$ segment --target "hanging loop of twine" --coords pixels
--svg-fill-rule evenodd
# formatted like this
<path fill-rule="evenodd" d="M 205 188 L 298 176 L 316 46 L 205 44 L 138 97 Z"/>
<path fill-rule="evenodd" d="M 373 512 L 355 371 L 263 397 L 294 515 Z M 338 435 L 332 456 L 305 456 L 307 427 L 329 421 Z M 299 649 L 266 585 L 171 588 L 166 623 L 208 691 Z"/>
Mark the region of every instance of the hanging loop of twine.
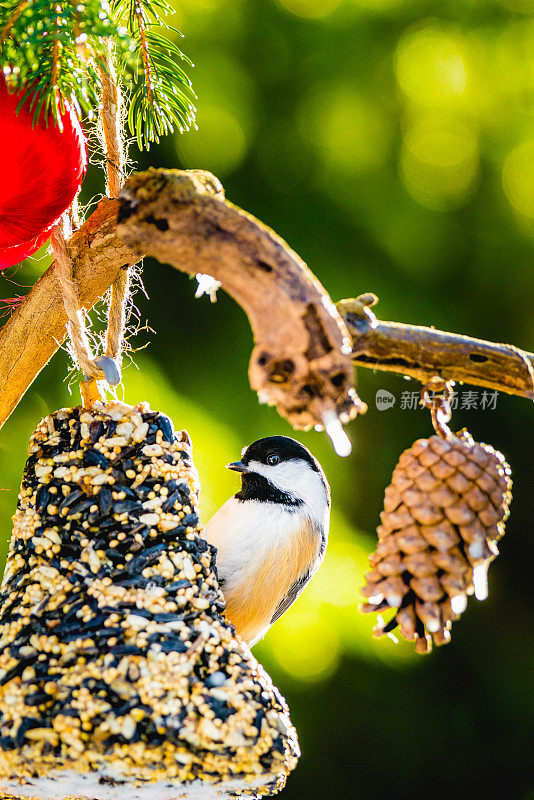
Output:
<path fill-rule="evenodd" d="M 72 355 L 76 363 L 88 378 L 98 380 L 105 379 L 105 375 L 102 369 L 97 364 L 93 355 L 85 324 L 85 310 L 79 306 L 79 300 L 72 267 L 72 261 L 68 252 L 66 240 L 71 233 L 68 215 L 64 214 L 60 221 L 53 230 L 51 236 L 51 244 L 55 262 L 55 271 L 61 287 L 64 305 L 67 317 L 67 328 L 71 344 Z"/>
<path fill-rule="evenodd" d="M 120 385 L 122 357 L 130 291 L 128 270 L 122 268 L 111 286 L 105 347 L 105 355 L 94 357 L 85 322 L 85 310 L 81 308 L 67 242 L 72 231 L 69 217 L 66 212 L 51 234 L 51 244 L 55 260 L 55 269 L 61 288 L 67 319 L 67 327 L 71 345 L 71 354 L 76 364 L 83 372 L 86 378 L 81 387 L 84 405 L 89 406 L 97 400 L 102 400 L 96 381 L 104 380 L 111 386 Z M 101 67 L 102 96 L 100 126 L 100 138 L 106 157 L 107 194 L 111 197 L 118 197 L 124 176 L 124 150 L 122 136 L 122 102 L 113 61 L 112 44 L 108 43 L 105 62 Z"/>
<path fill-rule="evenodd" d="M 108 42 L 104 64 L 100 71 L 102 87 L 101 120 L 101 139 L 106 158 L 107 192 L 109 197 L 117 198 L 124 179 L 125 156 L 122 132 L 122 119 L 123 113 L 121 92 L 117 80 L 113 61 L 112 44 Z M 130 280 L 129 269 L 121 269 L 112 285 L 108 313 L 108 324 L 105 349 L 106 356 L 114 360 L 120 372 L 129 297 L 130 293 Z"/>
<path fill-rule="evenodd" d="M 452 416 L 451 403 L 453 396 L 453 382 L 445 380 L 437 376 L 429 380 L 421 390 L 421 405 L 429 409 L 431 413 L 433 427 L 438 435 L 443 439 L 447 439 L 453 436 L 452 432 L 448 426 Z"/>

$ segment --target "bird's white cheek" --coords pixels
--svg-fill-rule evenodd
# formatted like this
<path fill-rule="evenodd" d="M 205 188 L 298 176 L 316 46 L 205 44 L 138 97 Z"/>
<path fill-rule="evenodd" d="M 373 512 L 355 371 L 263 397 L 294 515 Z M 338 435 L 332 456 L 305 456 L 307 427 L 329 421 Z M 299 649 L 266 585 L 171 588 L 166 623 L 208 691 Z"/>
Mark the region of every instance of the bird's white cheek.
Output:
<path fill-rule="evenodd" d="M 266 465 L 252 460 L 249 465 L 250 469 L 266 478 L 278 489 L 300 500 L 304 504 L 300 508 L 301 514 L 306 514 L 318 522 L 322 521 L 325 511 L 329 505 L 327 489 L 320 474 L 311 469 L 307 463 L 300 460 L 291 460 L 274 466 Z"/>

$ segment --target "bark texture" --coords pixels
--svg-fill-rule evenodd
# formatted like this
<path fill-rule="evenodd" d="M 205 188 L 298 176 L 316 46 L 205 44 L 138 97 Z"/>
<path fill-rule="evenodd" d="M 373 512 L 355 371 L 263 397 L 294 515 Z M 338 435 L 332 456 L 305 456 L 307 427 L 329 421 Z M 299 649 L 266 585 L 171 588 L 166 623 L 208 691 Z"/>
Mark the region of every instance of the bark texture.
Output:
<path fill-rule="evenodd" d="M 375 304 L 377 300 L 373 294 L 367 294 L 355 299 L 340 300 L 337 304 L 338 310 L 345 321 L 351 334 L 353 345 L 353 360 L 356 366 L 395 372 L 415 378 L 424 383 L 435 376 L 448 380 L 468 383 L 534 399 L 534 355 L 513 345 L 488 341 L 423 326 L 410 325 L 377 319 L 370 306 Z"/>

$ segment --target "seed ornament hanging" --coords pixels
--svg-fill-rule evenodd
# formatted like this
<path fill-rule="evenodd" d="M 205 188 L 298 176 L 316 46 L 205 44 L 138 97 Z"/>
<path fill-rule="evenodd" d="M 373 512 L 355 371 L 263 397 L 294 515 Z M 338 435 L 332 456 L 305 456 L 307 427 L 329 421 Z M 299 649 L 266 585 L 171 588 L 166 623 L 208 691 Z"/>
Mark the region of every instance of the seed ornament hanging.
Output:
<path fill-rule="evenodd" d="M 0 788 L 9 798 L 37 797 L 42 800 L 67 798 L 165 800 L 235 796 L 236 792 L 271 794 L 279 790 L 299 757 L 298 741 L 284 700 L 223 615 L 224 603 L 215 571 L 215 550 L 202 538 L 197 512 L 198 481 L 191 459 L 191 443 L 186 432 L 175 434 L 170 419 L 146 406 L 99 400 L 104 376 L 110 384 L 120 380 L 120 356 L 94 358 L 89 350 L 83 315 L 77 308 L 73 281 L 63 278 L 72 268 L 62 227 L 53 231 L 52 245 L 68 318 L 73 358 L 90 376 L 82 385 L 83 407 L 61 410 L 42 420 L 31 440 L 0 598 L 0 748 Z M 106 338 L 122 343 L 123 329 Z M 118 323 L 110 307 L 109 328 Z M 125 313 L 116 317 L 124 326 Z"/>
<path fill-rule="evenodd" d="M 422 390 L 422 402 L 430 408 L 437 435 L 417 441 L 401 455 L 385 495 L 376 551 L 370 556 L 371 571 L 367 573 L 362 593 L 367 600 L 360 608 L 365 612 L 379 612 L 395 608 L 394 618 L 386 622 L 380 621 L 375 630 L 375 635 L 391 634 L 397 627 L 404 638 L 414 642 L 417 653 L 430 652 L 433 642 L 438 646 L 449 642 L 451 625 L 465 611 L 469 594 L 482 601 L 488 595 L 487 572 L 489 564 L 498 554 L 497 542 L 503 535 L 511 498 L 510 469 L 502 454 L 488 445 L 476 443 L 466 430 L 453 434 L 447 426 L 451 416 L 450 407 L 451 386 L 437 379 Z"/>
<path fill-rule="evenodd" d="M 261 667 L 222 616 L 224 601 L 215 576 L 215 550 L 202 538 L 197 512 L 198 480 L 191 459 L 191 443 L 185 431 L 175 434 L 169 418 L 143 404 L 133 407 L 117 402 L 57 411 L 43 420 L 32 435 L 0 598 L 1 651 L 0 656 L 0 790 L 15 796 L 58 800 L 67 797 L 172 800 L 178 797 L 216 797 L 245 788 L 271 792 L 282 784 L 298 758 L 298 742 L 284 702 Z"/>

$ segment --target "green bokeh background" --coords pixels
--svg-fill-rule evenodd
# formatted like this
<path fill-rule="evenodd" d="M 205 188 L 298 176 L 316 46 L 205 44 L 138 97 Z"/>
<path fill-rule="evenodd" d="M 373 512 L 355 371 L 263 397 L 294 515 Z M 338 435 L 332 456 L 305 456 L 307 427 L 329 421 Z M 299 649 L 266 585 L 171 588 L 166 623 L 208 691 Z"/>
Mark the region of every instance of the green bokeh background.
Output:
<path fill-rule="evenodd" d="M 228 198 L 274 228 L 304 258 L 335 300 L 372 290 L 381 298 L 377 311 L 381 318 L 439 327 L 534 349 L 534 1 L 524 0 L 173 0 L 177 12 L 172 22 L 187 35 L 181 46 L 197 65 L 191 73 L 198 96 L 198 130 L 168 138 L 146 154 L 131 153 L 137 164 L 210 169 L 223 180 Z M 322 461 L 332 486 L 334 512 L 327 560 L 307 591 L 254 651 L 289 701 L 304 755 L 282 795 L 287 800 L 339 797 L 387 799 L 493 796 L 505 785 L 507 798 L 533 800 L 533 537 L 532 409 L 528 400 L 499 395 L 495 409 L 470 408 L 455 411 L 453 427 L 467 426 L 475 438 L 503 450 L 512 465 L 515 485 L 512 514 L 498 560 L 490 568 L 490 598 L 481 604 L 474 600 L 453 630 L 452 644 L 425 657 L 414 656 L 412 645 L 371 638 L 373 621 L 357 612 L 358 595 L 387 483 L 400 451 L 432 431 L 426 411 L 402 408 L 402 392 L 416 392 L 419 386 L 398 376 L 359 370 L 358 386 L 370 412 L 348 427 L 355 451 L 347 460 L 338 459 L 321 433 L 295 433 Z M 248 443 L 264 435 L 293 433 L 274 410 L 259 405 L 246 380 L 252 339 L 245 314 L 222 292 L 216 305 L 193 298 L 195 283 L 170 268 L 147 260 L 143 277 L 148 298 L 140 291 L 135 298 L 141 320 L 147 319 L 153 333 L 141 332 L 131 344 L 142 347 L 125 374 L 125 399 L 134 403 L 145 398 L 191 432 L 203 486 L 202 511 L 204 520 L 236 489 L 236 478 L 222 468 Z M 65 379 L 68 358 L 60 352 L 35 383 L 0 435 L 0 506 L 5 554 L 28 437 L 41 416 L 72 401 Z M 5 297 L 23 292 L 49 262 L 45 255 L 10 273 L 1 285 Z M 85 202 L 102 191 L 101 174 L 92 168 L 84 185 Z M 383 388 L 397 398 L 393 409 L 377 411 L 374 394 Z"/>

